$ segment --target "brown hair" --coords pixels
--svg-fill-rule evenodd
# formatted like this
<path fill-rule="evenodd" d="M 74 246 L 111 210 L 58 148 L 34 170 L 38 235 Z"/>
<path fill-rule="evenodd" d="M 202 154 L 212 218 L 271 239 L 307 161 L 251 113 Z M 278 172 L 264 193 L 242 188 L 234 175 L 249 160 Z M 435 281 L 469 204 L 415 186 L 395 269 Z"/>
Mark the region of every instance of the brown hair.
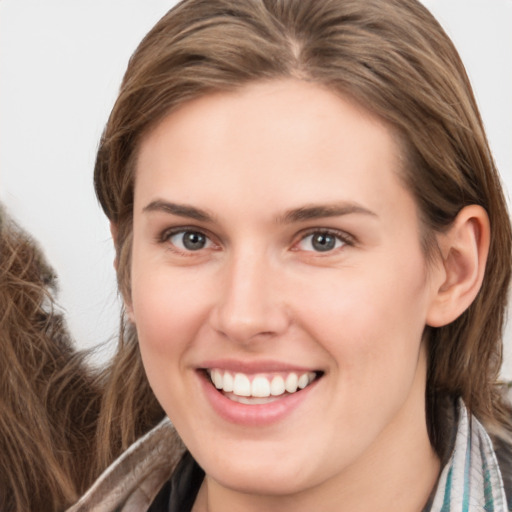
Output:
<path fill-rule="evenodd" d="M 85 355 L 75 351 L 61 315 L 57 313 L 54 306 L 55 274 L 46 262 L 36 243 L 6 216 L 5 212 L 0 206 L 0 502 L 0 509 L 4 512 L 49 511 L 61 510 L 75 501 L 91 481 L 93 464 L 90 448 L 94 442 L 97 417 L 100 403 L 100 387 L 96 384 L 94 375 L 84 362 Z"/>
<path fill-rule="evenodd" d="M 185 0 L 173 9 L 148 33 L 130 60 L 119 95 L 102 137 L 95 169 L 95 187 L 103 209 L 117 229 L 116 243 L 119 287 L 128 301 L 130 297 L 130 260 L 134 186 L 137 151 L 143 136 L 177 106 L 213 91 L 231 91 L 253 81 L 293 77 L 321 84 L 352 98 L 394 127 L 404 146 L 404 177 L 418 204 L 427 235 L 425 239 L 428 254 L 433 233 L 446 229 L 465 205 L 476 204 L 487 209 L 492 230 L 488 263 L 482 288 L 472 306 L 452 324 L 436 329 L 427 328 L 430 355 L 427 398 L 430 434 L 433 445 L 439 449 L 436 425 L 436 403 L 439 396 L 462 397 L 474 413 L 488 425 L 505 425 L 507 414 L 495 387 L 501 362 L 501 338 L 511 266 L 511 228 L 503 194 L 467 74 L 451 41 L 431 14 L 416 0 Z M 151 411 L 159 410 L 144 376 L 135 333 L 132 328 L 121 342 L 103 414 L 122 418 L 120 432 L 113 433 L 104 422 L 107 445 L 117 439 L 124 446 L 133 438 L 133 420 L 140 416 L 136 408 L 151 403 Z"/>

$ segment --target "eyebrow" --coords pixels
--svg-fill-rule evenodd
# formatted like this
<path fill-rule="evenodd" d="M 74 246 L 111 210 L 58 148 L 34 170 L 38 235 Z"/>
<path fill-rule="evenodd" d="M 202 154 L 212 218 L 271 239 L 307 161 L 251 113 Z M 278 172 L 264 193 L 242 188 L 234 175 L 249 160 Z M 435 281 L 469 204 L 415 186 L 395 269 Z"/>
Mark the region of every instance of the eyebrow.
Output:
<path fill-rule="evenodd" d="M 276 218 L 278 224 L 287 224 L 323 218 L 333 217 L 354 214 L 360 214 L 377 217 L 377 214 L 368 209 L 353 203 L 347 203 L 339 204 L 318 205 L 310 205 L 288 210 Z M 156 200 L 151 202 L 143 208 L 143 212 L 162 212 L 203 222 L 214 222 L 214 216 L 205 210 L 188 205 L 161 200 Z"/>
<path fill-rule="evenodd" d="M 188 205 L 181 204 L 160 200 L 156 200 L 151 202 L 143 208 L 143 212 L 162 212 L 179 216 L 192 219 L 203 222 L 213 222 L 214 218 L 211 214 L 204 210 Z"/>
<path fill-rule="evenodd" d="M 309 205 L 286 211 L 283 215 L 277 218 L 277 223 L 285 223 L 285 224 L 323 218 L 334 217 L 352 214 L 360 214 L 374 217 L 378 217 L 376 213 L 355 203 L 346 203 L 336 204 L 316 205 Z"/>

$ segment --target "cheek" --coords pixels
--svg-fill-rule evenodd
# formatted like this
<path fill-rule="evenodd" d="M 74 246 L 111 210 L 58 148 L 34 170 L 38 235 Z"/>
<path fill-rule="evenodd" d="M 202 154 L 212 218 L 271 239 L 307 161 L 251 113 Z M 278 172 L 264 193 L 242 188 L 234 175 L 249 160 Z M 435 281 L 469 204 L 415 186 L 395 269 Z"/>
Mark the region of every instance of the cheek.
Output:
<path fill-rule="evenodd" d="M 391 258 L 379 258 L 378 263 L 357 268 L 342 269 L 337 275 L 327 275 L 308 284 L 304 283 L 296 292 L 303 306 L 298 317 L 304 326 L 333 357 L 338 367 L 345 373 L 345 377 L 356 380 L 363 385 L 374 380 L 374 376 L 387 377 L 397 372 L 414 371 L 425 323 L 429 292 L 423 256 L 418 254 L 404 262 Z M 413 250 L 409 254 L 416 254 Z"/>
<path fill-rule="evenodd" d="M 153 279 L 146 273 L 136 277 L 133 281 L 132 286 L 132 297 L 133 317 L 138 333 L 140 344 L 144 347 L 149 344 L 156 348 L 161 344 L 164 343 L 160 348 L 164 348 L 165 333 L 168 332 L 168 324 L 170 319 L 169 310 L 169 301 L 173 296 L 167 292 L 163 283 L 157 279 Z"/>
<path fill-rule="evenodd" d="M 178 424 L 188 405 L 187 400 L 190 384 L 184 377 L 190 364 L 189 355 L 203 323 L 202 306 L 198 300 L 200 296 L 193 280 L 183 280 L 164 271 L 153 272 L 146 269 L 145 272 L 135 273 L 132 285 L 133 314 L 138 336 L 141 356 L 148 380 L 157 398 L 169 416 Z"/>
<path fill-rule="evenodd" d="M 180 339 L 193 339 L 193 333 L 201 326 L 201 308 L 200 299 L 201 295 L 194 285 L 194 281 L 183 282 L 163 272 L 154 272 L 146 271 L 137 276 L 133 281 L 132 290 L 133 317 L 136 325 L 142 350 L 149 350 L 157 354 L 180 350 Z"/>

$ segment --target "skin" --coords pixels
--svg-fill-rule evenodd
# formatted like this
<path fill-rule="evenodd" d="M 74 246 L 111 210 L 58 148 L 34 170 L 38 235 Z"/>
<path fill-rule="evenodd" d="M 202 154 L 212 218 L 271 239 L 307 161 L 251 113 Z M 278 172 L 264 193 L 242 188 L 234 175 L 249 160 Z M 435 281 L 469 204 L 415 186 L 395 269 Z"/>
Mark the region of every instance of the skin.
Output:
<path fill-rule="evenodd" d="M 442 264 L 427 265 L 420 243 L 420 225 L 415 201 L 400 179 L 400 150 L 391 128 L 355 103 L 315 84 L 290 80 L 249 85 L 237 92 L 213 94 L 185 104 L 161 122 L 141 143 L 136 172 L 131 296 L 127 310 L 137 328 L 143 360 L 151 386 L 183 440 L 206 474 L 194 511 L 312 510 L 335 511 L 396 510 L 397 502 L 401 511 L 420 511 L 435 484 L 440 464 L 428 441 L 425 416 L 426 351 L 422 338 L 424 327 L 436 313 L 447 272 Z M 276 422 L 263 426 L 237 425 L 219 416 L 206 398 L 197 369 L 206 361 L 223 358 L 242 362 L 277 361 L 323 372 L 322 376 L 296 408 Z M 317 252 L 310 233 L 328 230 L 338 239 L 333 250 Z M 183 247 L 182 231 L 205 233 L 207 242 L 203 249 L 191 251 Z M 208 214 L 208 218 L 190 218 L 190 209 L 172 213 L 161 202 L 186 205 Z M 317 211 L 315 216 L 299 216 L 296 211 L 315 205 L 342 211 Z"/>

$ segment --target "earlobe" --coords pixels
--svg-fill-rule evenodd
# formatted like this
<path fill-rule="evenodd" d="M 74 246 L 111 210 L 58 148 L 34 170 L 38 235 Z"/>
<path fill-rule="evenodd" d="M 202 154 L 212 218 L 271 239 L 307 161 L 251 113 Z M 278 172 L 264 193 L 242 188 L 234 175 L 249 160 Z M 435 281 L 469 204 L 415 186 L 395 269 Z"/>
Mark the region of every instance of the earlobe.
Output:
<path fill-rule="evenodd" d="M 449 324 L 462 314 L 471 304 L 479 292 L 485 272 L 490 240 L 490 227 L 487 213 L 483 207 L 472 205 L 462 209 L 447 232 L 439 235 L 438 240 L 441 254 L 442 278 L 435 286 L 433 299 L 430 305 L 427 318 L 427 324 L 433 327 L 439 327 Z"/>

